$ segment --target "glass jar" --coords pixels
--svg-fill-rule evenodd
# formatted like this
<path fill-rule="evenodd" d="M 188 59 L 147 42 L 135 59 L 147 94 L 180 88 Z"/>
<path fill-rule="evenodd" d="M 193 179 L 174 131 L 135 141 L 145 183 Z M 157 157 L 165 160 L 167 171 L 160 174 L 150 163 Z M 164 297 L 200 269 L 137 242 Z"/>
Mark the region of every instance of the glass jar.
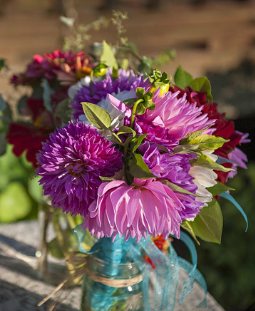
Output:
<path fill-rule="evenodd" d="M 127 311 L 131 310 L 142 311 L 143 307 L 142 280 L 142 276 L 138 267 L 132 262 L 116 264 L 105 261 L 98 258 L 93 255 L 87 256 L 86 271 L 83 281 L 82 288 L 82 292 L 81 311 Z"/>

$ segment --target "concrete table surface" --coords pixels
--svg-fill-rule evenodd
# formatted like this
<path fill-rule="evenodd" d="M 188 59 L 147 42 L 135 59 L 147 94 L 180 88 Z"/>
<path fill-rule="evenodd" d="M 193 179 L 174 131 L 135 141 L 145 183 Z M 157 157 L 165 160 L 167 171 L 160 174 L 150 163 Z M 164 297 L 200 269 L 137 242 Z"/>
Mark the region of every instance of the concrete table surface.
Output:
<path fill-rule="evenodd" d="M 53 291 L 55 287 L 38 279 L 35 269 L 36 265 L 36 259 L 34 255 L 36 251 L 39 235 L 37 221 L 25 221 L 14 224 L 0 225 L 0 311 L 47 311 L 52 302 L 52 300 L 39 307 L 37 305 L 43 298 Z M 193 290 L 187 296 L 180 307 L 176 301 L 175 311 L 193 311 L 197 310 L 204 311 L 225 311 L 208 292 L 207 297 L 207 308 L 203 309 L 197 309 L 197 305 L 203 300 L 203 292 L 199 285 L 195 284 Z M 62 311 L 78 311 L 80 306 L 81 290 L 78 286 L 64 291 L 63 292 L 60 299 L 61 303 L 58 305 L 57 310 Z M 184 271 L 180 269 L 180 283 L 178 287 L 177 300 L 180 293 L 183 282 L 187 276 Z"/>

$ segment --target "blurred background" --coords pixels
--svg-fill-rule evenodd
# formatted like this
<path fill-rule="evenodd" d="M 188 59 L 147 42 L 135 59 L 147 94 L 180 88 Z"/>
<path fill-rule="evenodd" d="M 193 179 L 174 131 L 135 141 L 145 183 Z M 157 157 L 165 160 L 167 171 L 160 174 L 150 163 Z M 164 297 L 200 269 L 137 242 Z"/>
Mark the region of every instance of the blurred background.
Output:
<path fill-rule="evenodd" d="M 251 144 L 242 145 L 242 150 L 247 154 L 249 161 L 247 170 L 239 169 L 238 175 L 228 184 L 237 190 L 232 194 L 246 212 L 249 220 L 249 231 L 245 233 L 245 223 L 240 213 L 230 204 L 224 201 L 221 202 L 224 218 L 224 228 L 221 246 L 203 242 L 197 247 L 199 262 L 198 267 L 207 280 L 209 291 L 227 311 L 245 311 L 255 300 L 255 248 L 254 244 L 255 230 L 255 159 L 254 147 L 255 135 L 255 1 L 248 0 L 107 0 L 0 0 L 0 58 L 6 59 L 9 68 L 0 75 L 0 92 L 4 99 L 14 103 L 19 94 L 13 95 L 13 88 L 9 83 L 10 75 L 23 71 L 34 54 L 41 54 L 62 47 L 64 37 L 67 33 L 67 29 L 59 20 L 60 15 L 77 18 L 79 23 L 88 24 L 103 15 L 110 18 L 112 9 L 120 10 L 128 13 L 129 18 L 125 24 L 129 41 L 135 44 L 141 55 L 158 58 L 162 52 L 170 51 L 177 56 L 168 63 L 162 62 L 161 69 L 173 75 L 179 64 L 195 77 L 206 75 L 212 83 L 212 91 L 215 102 L 219 103 L 220 111 L 225 111 L 228 118 L 235 120 L 237 130 L 250 133 Z M 10 222 L 36 218 L 40 193 L 35 179 L 30 179 L 33 169 L 23 156 L 18 159 L 13 155 L 9 146 L 6 154 L 0 158 L 0 224 Z M 116 39 L 116 29 L 109 27 L 91 33 L 91 42 L 105 40 L 113 43 Z"/>

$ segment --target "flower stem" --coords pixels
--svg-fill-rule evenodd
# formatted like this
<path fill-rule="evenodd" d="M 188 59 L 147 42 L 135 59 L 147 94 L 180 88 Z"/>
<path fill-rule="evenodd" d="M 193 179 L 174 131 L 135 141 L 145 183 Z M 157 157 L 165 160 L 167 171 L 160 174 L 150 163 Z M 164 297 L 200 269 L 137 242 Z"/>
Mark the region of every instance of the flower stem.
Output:
<path fill-rule="evenodd" d="M 133 130 L 135 116 L 136 114 L 137 107 L 139 104 L 139 103 L 143 102 L 143 99 L 138 99 L 134 104 L 132 112 L 131 123 L 131 127 Z"/>

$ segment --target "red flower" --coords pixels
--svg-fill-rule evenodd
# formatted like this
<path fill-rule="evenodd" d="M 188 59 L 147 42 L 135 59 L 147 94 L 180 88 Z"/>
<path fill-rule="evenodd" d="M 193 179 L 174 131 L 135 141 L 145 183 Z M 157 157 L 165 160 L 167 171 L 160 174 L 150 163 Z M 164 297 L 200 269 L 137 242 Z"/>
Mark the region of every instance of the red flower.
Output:
<path fill-rule="evenodd" d="M 46 53 L 43 55 L 34 54 L 33 60 L 28 64 L 25 72 L 19 75 L 15 75 L 12 77 L 10 82 L 16 86 L 19 85 L 28 85 L 32 86 L 41 82 L 42 79 L 44 78 L 50 81 L 59 81 L 61 84 L 68 85 L 72 84 L 79 80 L 83 77 L 90 74 L 92 65 L 90 63 L 89 59 L 83 52 L 75 53 L 71 51 L 64 52 L 57 50 L 52 53 Z"/>
<path fill-rule="evenodd" d="M 7 135 L 7 139 L 10 144 L 14 145 L 13 152 L 18 158 L 23 152 L 27 151 L 26 156 L 27 160 L 32 163 L 35 168 L 37 167 L 37 162 L 36 155 L 42 146 L 42 142 L 45 142 L 54 128 L 54 125 L 51 114 L 44 108 L 43 104 L 43 100 L 30 98 L 27 101 L 27 105 L 29 109 L 32 121 L 33 122 L 28 124 L 20 123 L 10 123 L 9 131 Z"/>
<path fill-rule="evenodd" d="M 213 127 L 216 129 L 213 135 L 222 137 L 230 140 L 227 142 L 220 148 L 215 151 L 215 154 L 222 157 L 228 159 L 228 154 L 235 149 L 235 147 L 239 144 L 243 134 L 239 132 L 235 131 L 234 121 L 230 121 L 225 118 L 225 113 L 220 113 L 218 110 L 218 103 L 212 103 L 206 99 L 206 92 L 196 92 L 189 87 L 187 87 L 183 90 L 176 86 L 175 86 L 170 89 L 170 91 L 175 92 L 179 91 L 178 98 L 186 94 L 187 100 L 191 103 L 196 103 L 197 106 L 200 107 L 202 106 L 202 113 L 207 114 L 209 119 L 216 119 L 215 123 Z M 225 184 L 228 178 L 229 173 L 225 173 L 220 171 L 216 171 L 219 181 Z M 232 167 L 232 163 L 224 163 L 223 166 L 230 168 Z"/>

